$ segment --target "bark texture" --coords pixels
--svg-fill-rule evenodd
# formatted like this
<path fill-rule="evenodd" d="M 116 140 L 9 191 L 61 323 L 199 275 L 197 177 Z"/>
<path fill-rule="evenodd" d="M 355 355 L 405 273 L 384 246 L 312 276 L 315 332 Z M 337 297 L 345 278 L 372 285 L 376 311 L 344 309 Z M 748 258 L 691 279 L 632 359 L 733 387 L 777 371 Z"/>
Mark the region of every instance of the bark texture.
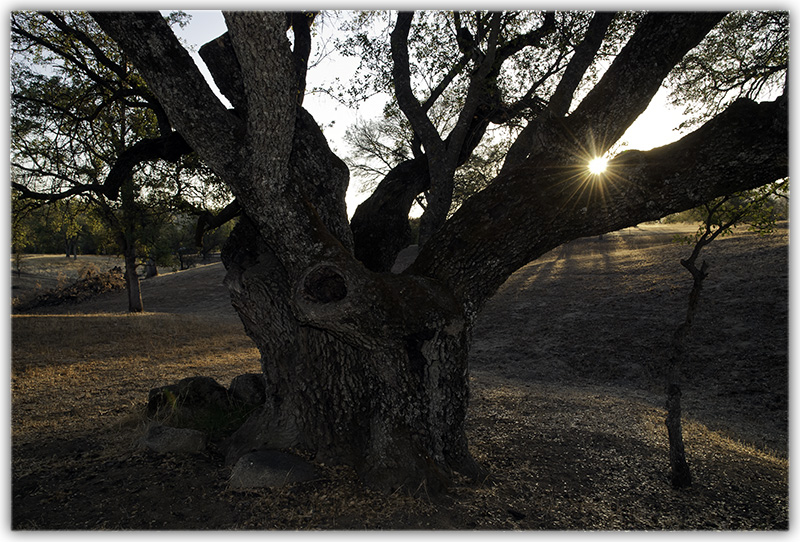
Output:
<path fill-rule="evenodd" d="M 300 447 L 317 451 L 320 460 L 350 463 L 368 484 L 392 491 L 402 487 L 413 492 L 423 487 L 435 491 L 442 488 L 456 470 L 476 478 L 482 472 L 468 452 L 464 426 L 468 397 L 466 354 L 470 336 L 459 305 L 435 283 L 413 277 L 371 275 L 367 283 L 360 269 L 350 271 L 329 262 L 313 266 L 299 283 L 291 278 L 247 218 L 241 219 L 222 254 L 228 273 L 225 282 L 247 331 L 262 352 L 262 366 L 267 382 L 267 404 L 232 437 L 227 450 L 229 462 L 254 449 Z"/>
<path fill-rule="evenodd" d="M 137 271 L 136 254 L 135 244 L 122 240 L 125 266 L 124 274 L 126 283 L 126 289 L 128 296 L 128 311 L 134 313 L 143 312 L 143 303 L 141 293 L 141 286 Z"/>

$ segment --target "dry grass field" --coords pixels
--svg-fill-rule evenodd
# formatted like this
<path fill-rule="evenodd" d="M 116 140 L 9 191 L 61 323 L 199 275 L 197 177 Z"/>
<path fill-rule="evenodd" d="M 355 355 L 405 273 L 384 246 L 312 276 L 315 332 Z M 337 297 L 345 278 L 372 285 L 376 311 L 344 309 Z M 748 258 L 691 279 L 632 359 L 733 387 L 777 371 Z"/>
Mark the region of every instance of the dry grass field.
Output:
<path fill-rule="evenodd" d="M 319 465 L 320 479 L 279 489 L 237 491 L 226 484 L 230 473 L 216 447 L 194 457 L 136 451 L 134 444 L 147 428 L 143 408 L 149 389 L 195 375 L 211 376 L 226 387 L 235 375 L 258 370 L 258 352 L 244 333 L 220 282 L 225 272 L 219 263 L 143 281 L 144 314 L 125 315 L 124 293 L 110 293 L 77 305 L 53 307 L 12 316 L 12 529 L 430 529 L 629 530 L 699 529 L 765 530 L 788 529 L 788 229 L 765 239 L 745 232 L 715 241 L 704 255 L 711 265 L 684 371 L 685 439 L 695 485 L 679 492 L 669 487 L 662 372 L 669 336 L 683 317 L 691 278 L 677 261 L 688 254 L 688 247 L 669 242 L 676 226 L 642 226 L 596 238 L 580 239 L 557 249 L 515 273 L 488 303 L 477 325 L 471 357 L 472 399 L 467 428 L 474 456 L 494 474 L 491 480 L 475 486 L 461 481 L 441 496 L 374 493 L 361 485 L 350 468 Z"/>

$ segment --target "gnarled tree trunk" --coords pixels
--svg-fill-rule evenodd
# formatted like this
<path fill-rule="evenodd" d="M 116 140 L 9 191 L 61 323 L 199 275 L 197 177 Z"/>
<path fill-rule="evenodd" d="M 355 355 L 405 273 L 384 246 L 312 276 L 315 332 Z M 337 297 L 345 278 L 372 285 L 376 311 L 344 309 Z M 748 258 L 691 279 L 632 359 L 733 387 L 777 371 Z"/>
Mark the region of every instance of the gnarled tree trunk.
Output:
<path fill-rule="evenodd" d="M 469 342 L 469 328 L 458 303 L 433 281 L 403 276 L 370 274 L 365 285 L 364 271 L 328 263 L 312 266 L 299 282 L 293 281 L 248 218 L 241 219 L 222 253 L 227 272 L 225 282 L 248 333 L 259 347 L 267 383 L 267 405 L 233 436 L 227 451 L 229 462 L 254 449 L 300 447 L 315 450 L 321 460 L 351 463 L 367 483 L 389 490 L 441 489 L 456 470 L 474 478 L 482 472 L 469 454 L 464 428 L 468 397 L 467 353 Z M 343 328 L 323 329 L 318 324 L 344 311 L 350 320 Z M 318 320 L 317 325 L 298 317 L 298 310 Z M 387 318 L 386 311 L 400 312 Z"/>
<path fill-rule="evenodd" d="M 346 167 L 333 154 L 312 119 L 298 104 L 295 66 L 286 36 L 287 17 L 276 13 L 225 13 L 231 43 L 214 45 L 235 51 L 237 83 L 221 86 L 237 109 L 231 113 L 219 102 L 159 14 L 125 13 L 92 15 L 136 63 L 181 136 L 233 190 L 243 214 L 224 251 L 227 287 L 246 330 L 260 350 L 269 393 L 266 406 L 234 435 L 227 450 L 230 461 L 253 448 L 298 446 L 317 451 L 321 458 L 351 463 L 368 483 L 386 489 L 439 488 L 457 471 L 476 478 L 483 473 L 469 454 L 464 426 L 468 403 L 468 351 L 472 327 L 484 302 L 518 268 L 566 241 L 633 225 L 693 207 L 716 196 L 758 186 L 787 174 L 786 97 L 765 105 L 744 100 L 679 142 L 647 152 L 631 151 L 611 161 L 605 185 L 594 185 L 585 172 L 589 142 L 603 141 L 603 153 L 643 111 L 672 66 L 716 24 L 721 14 L 649 14 L 591 94 L 567 118 L 547 117 L 537 129 L 535 143 L 525 159 L 468 200 L 429 240 L 412 266 L 399 275 L 372 271 L 353 255 L 360 252 L 346 216 L 344 196 L 348 180 Z"/>

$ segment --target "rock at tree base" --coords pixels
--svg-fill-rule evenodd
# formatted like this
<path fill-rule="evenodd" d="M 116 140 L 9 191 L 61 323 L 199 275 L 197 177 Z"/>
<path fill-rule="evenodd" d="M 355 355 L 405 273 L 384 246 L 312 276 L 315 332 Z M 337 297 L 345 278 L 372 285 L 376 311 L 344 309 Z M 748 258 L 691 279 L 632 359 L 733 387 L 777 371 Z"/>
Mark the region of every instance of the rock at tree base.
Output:
<path fill-rule="evenodd" d="M 199 407 L 215 407 L 226 409 L 229 405 L 227 390 L 212 378 L 199 376 L 182 379 L 176 384 L 151 389 L 149 393 L 147 411 L 151 416 L 166 408 L 173 410 L 178 408 Z"/>
<path fill-rule="evenodd" d="M 234 401 L 249 405 L 259 405 L 264 403 L 266 399 L 265 384 L 263 374 L 258 373 L 250 373 L 237 376 L 232 381 L 228 393 L 229 397 Z"/>
<path fill-rule="evenodd" d="M 203 432 L 191 429 L 170 427 L 161 425 L 154 425 L 149 428 L 146 436 L 141 439 L 138 443 L 139 449 L 149 449 L 159 453 L 197 453 L 201 452 L 206 448 L 207 442 L 207 437 Z"/>
<path fill-rule="evenodd" d="M 301 458 L 287 453 L 276 451 L 259 451 L 249 453 L 241 457 L 234 466 L 229 483 L 231 487 L 239 489 L 273 487 L 282 487 L 289 484 L 309 481 L 317 477 L 316 469 L 310 464 Z"/>

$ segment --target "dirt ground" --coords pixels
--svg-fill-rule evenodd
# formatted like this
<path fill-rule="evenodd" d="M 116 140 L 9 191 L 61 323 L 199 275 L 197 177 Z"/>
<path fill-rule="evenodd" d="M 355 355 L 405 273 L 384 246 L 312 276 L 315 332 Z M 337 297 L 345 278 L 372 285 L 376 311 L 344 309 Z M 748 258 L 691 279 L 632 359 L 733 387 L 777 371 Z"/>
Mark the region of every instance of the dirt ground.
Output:
<path fill-rule="evenodd" d="M 691 278 L 678 262 L 690 248 L 670 241 L 687 227 L 650 225 L 568 243 L 520 270 L 507 281 L 485 307 L 475 330 L 471 358 L 472 399 L 467 423 L 473 455 L 494 474 L 492 480 L 473 486 L 461 480 L 444 496 L 381 494 L 363 488 L 350 468 L 319 465 L 320 479 L 279 489 L 236 491 L 226 484 L 230 471 L 216 448 L 195 456 L 158 455 L 134 449 L 147 424 L 140 414 L 148 389 L 194 375 L 210 375 L 226 386 L 235 375 L 258 370 L 258 353 L 242 330 L 220 283 L 225 270 L 218 263 L 143 282 L 144 315 L 124 315 L 124 293 L 106 294 L 83 304 L 12 316 L 12 529 L 294 529 L 777 530 L 788 529 L 788 228 L 766 238 L 743 232 L 715 241 L 703 254 L 711 265 L 683 371 L 684 434 L 694 485 L 678 492 L 669 486 L 662 374 L 671 334 L 684 316 Z"/>

